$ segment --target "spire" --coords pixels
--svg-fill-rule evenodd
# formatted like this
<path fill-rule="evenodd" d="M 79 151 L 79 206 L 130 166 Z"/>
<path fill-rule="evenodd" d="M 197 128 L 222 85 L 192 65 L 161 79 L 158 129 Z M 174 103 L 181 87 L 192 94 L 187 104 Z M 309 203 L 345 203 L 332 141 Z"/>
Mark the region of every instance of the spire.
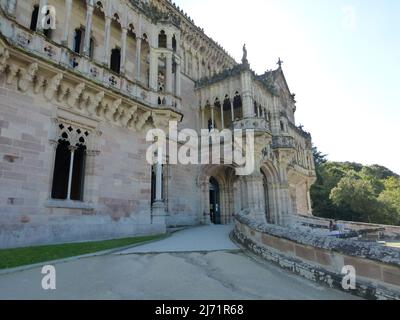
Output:
<path fill-rule="evenodd" d="M 283 62 L 279 56 L 277 64 L 279 67 L 280 70 L 282 65 L 283 63 Z"/>

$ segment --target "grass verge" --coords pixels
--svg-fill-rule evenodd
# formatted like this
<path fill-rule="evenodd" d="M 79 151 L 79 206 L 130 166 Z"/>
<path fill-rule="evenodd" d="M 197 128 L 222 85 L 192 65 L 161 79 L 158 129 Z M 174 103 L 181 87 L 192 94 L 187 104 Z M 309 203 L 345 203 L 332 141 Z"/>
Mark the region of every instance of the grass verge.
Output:
<path fill-rule="evenodd" d="M 116 248 L 137 244 L 162 238 L 165 235 L 158 235 L 154 236 L 146 236 L 93 242 L 73 243 L 69 243 L 56 245 L 52 245 L 29 247 L 9 249 L 0 249 L 0 269 L 6 269 L 26 265 L 78 256 Z"/>

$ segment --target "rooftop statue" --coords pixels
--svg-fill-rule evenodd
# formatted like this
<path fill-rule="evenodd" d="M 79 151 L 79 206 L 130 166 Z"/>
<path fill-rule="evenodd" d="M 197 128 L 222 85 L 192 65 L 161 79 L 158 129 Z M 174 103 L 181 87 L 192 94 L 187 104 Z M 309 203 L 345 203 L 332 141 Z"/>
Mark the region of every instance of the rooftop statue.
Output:
<path fill-rule="evenodd" d="M 243 51 L 242 64 L 244 64 L 248 65 L 247 54 L 246 44 L 244 44 L 243 47 Z"/>

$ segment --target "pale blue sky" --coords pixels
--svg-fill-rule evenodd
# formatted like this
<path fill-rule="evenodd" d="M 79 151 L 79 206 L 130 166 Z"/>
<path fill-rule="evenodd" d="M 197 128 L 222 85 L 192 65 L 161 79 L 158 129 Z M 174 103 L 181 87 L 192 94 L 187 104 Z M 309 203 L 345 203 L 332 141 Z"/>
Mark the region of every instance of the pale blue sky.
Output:
<path fill-rule="evenodd" d="M 400 174 L 400 105 L 399 101 L 400 83 L 400 1 L 395 0 L 248 0 L 174 0 L 179 6 L 210 36 L 224 47 L 239 62 L 241 58 L 243 42 L 247 43 L 248 57 L 252 68 L 258 73 L 275 68 L 279 56 L 284 62 L 283 68 L 291 91 L 296 94 L 297 106 L 296 121 L 312 133 L 314 144 L 323 152 L 328 154 L 330 160 L 341 161 L 353 161 L 365 164 L 382 164 Z"/>

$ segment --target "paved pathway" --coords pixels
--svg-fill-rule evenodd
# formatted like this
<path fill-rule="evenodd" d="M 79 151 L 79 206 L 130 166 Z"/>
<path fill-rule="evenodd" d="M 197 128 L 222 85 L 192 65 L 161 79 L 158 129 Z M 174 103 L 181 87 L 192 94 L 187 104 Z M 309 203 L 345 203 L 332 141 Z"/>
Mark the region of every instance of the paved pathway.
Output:
<path fill-rule="evenodd" d="M 209 226 L 204 226 L 188 229 L 174 233 L 172 236 L 163 240 L 145 245 L 136 247 L 117 253 L 118 254 L 147 253 L 176 252 L 204 252 L 230 250 L 240 250 L 229 238 L 229 233 L 232 231 L 233 225 L 211 225 Z"/>
<path fill-rule="evenodd" d="M 41 287 L 42 276 L 40 267 L 10 274 L 0 275 L 0 299 L 201 299 L 351 299 L 355 297 L 336 290 L 324 287 L 297 276 L 268 263 L 261 264 L 251 259 L 238 250 L 236 246 L 229 241 L 228 234 L 230 228 L 225 226 L 209 226 L 190 229 L 178 232 L 166 239 L 113 254 L 82 259 L 56 264 L 57 278 L 57 289 L 53 291 L 44 291 Z"/>

